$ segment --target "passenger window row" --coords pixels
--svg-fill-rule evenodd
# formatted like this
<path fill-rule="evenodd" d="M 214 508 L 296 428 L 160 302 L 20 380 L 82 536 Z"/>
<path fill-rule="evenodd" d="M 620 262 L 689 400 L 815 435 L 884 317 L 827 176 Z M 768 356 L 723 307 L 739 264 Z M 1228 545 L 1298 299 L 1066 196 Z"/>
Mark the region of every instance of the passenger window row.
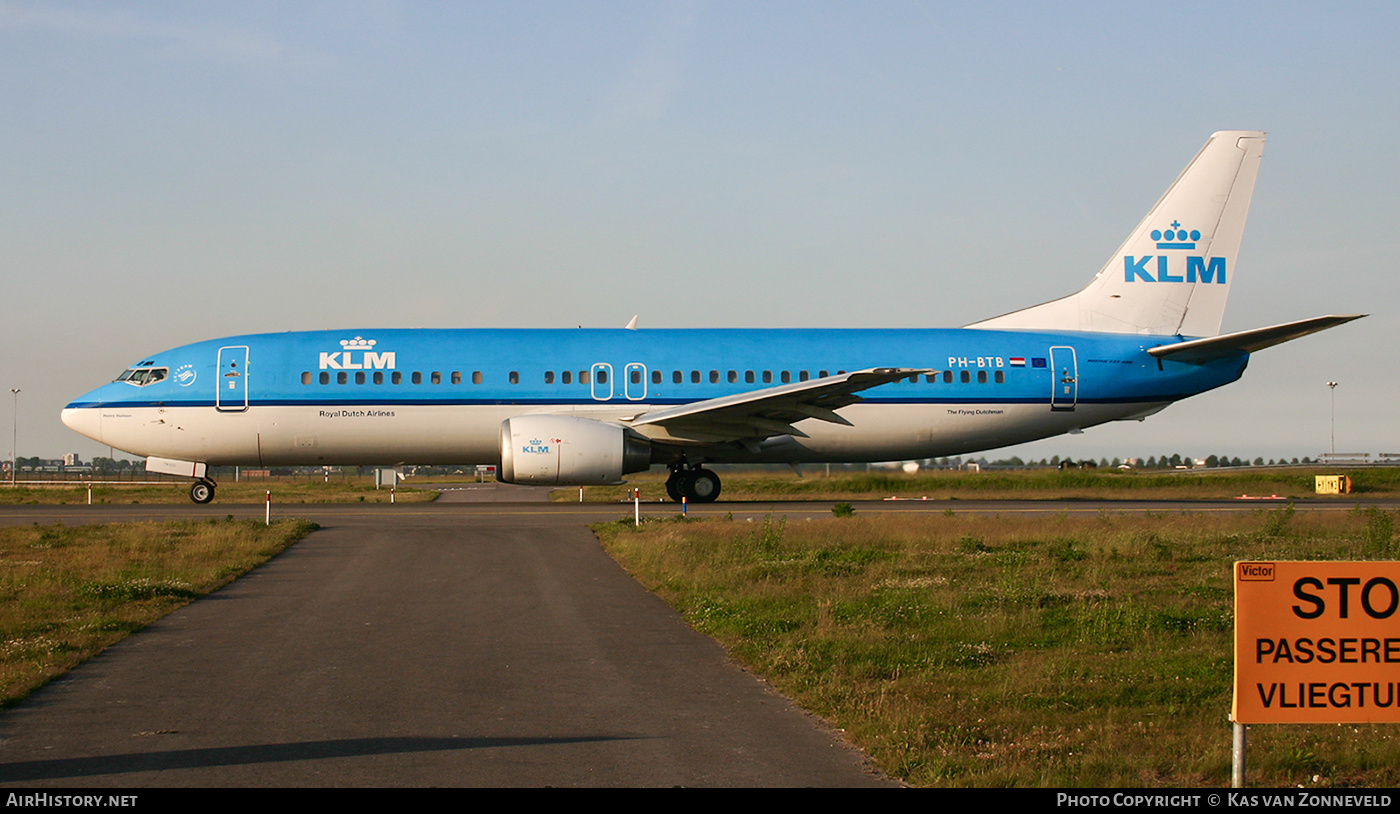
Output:
<path fill-rule="evenodd" d="M 352 377 L 355 384 L 404 384 L 405 374 L 399 371 L 357 371 L 352 375 L 345 370 L 334 374 L 334 384 L 350 384 Z M 775 371 L 730 370 L 723 374 L 718 370 L 709 370 L 707 378 L 709 383 L 739 383 L 741 377 L 745 384 L 772 384 L 775 380 Z M 592 373 L 596 373 L 596 383 L 608 384 L 608 371 L 604 369 L 559 372 L 547 371 L 543 374 L 544 383 L 550 385 L 555 383 L 589 385 Z M 322 370 L 318 377 L 306 370 L 301 377 L 302 385 L 311 385 L 314 379 L 324 386 L 332 383 L 332 373 Z M 936 374 L 923 374 L 925 383 L 954 383 L 954 371 L 949 370 Z M 785 370 L 776 373 L 776 381 L 785 384 L 795 381 L 793 372 Z M 688 379 L 684 371 L 673 370 L 670 377 L 673 384 L 683 384 Z M 414 370 L 408 376 L 408 381 L 416 386 L 424 383 L 424 373 Z M 665 377 L 662 370 L 651 370 L 651 385 L 661 385 Z M 629 376 L 631 384 L 641 384 L 642 369 L 630 369 Z M 429 383 L 436 385 L 443 383 L 443 374 L 437 370 L 428 374 Z M 690 384 L 702 383 L 702 370 L 691 370 L 688 377 Z M 463 372 L 453 370 L 449 375 L 450 384 L 463 384 Z M 972 371 L 962 369 L 958 374 L 958 382 L 972 383 Z M 480 371 L 473 371 L 470 377 L 472 385 L 484 384 L 484 374 Z M 796 372 L 796 382 L 806 382 L 813 378 L 808 370 Z M 988 383 L 988 370 L 978 370 L 975 377 L 978 383 Z M 520 372 L 510 370 L 508 380 L 511 385 L 520 384 Z M 996 369 L 993 373 L 995 383 L 1005 383 L 1005 371 Z M 919 382 L 920 376 L 916 374 L 903 381 L 911 384 Z M 828 370 L 819 370 L 816 378 L 824 378 L 831 375 Z M 165 377 L 163 369 L 152 381 Z M 837 370 L 837 375 L 845 374 L 845 370 Z M 125 373 L 122 380 L 131 380 Z"/>
<path fill-rule="evenodd" d="M 363 371 L 356 371 L 353 376 L 354 384 L 372 384 L 381 385 L 387 382 L 393 385 L 404 384 L 405 374 L 399 371 L 374 371 L 370 373 Z M 352 377 L 347 371 L 340 371 L 335 374 L 334 380 L 335 384 L 349 384 Z M 408 380 L 411 384 L 418 385 L 424 383 L 424 374 L 419 371 L 414 371 L 408 375 Z M 427 375 L 429 383 L 436 385 L 443 383 L 443 374 L 438 371 L 433 371 Z M 330 371 L 320 371 L 318 379 L 320 384 L 327 385 L 333 383 Z M 459 371 L 452 371 L 449 376 L 451 384 L 458 385 L 463 383 L 463 374 Z M 474 371 L 471 375 L 472 384 L 483 384 L 484 377 L 482 371 Z M 313 384 L 313 373 L 305 370 L 300 377 L 303 385 Z M 512 383 L 518 383 L 518 373 L 511 372 Z"/>

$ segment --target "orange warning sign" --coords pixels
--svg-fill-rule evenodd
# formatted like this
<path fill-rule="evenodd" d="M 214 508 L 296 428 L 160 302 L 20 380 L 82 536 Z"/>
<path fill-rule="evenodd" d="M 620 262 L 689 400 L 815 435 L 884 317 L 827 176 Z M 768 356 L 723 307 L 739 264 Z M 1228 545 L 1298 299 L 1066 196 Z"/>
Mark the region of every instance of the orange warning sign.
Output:
<path fill-rule="evenodd" d="M 1400 722 L 1400 562 L 1273 562 L 1236 562 L 1235 567 L 1235 675 L 1232 720 L 1238 723 L 1331 723 Z"/>

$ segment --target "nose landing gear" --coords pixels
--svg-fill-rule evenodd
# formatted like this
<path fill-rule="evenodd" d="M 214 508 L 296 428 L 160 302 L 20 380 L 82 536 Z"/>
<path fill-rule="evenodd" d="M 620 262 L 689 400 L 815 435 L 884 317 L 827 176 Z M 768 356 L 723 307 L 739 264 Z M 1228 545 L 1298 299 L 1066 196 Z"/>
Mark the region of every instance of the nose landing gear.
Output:
<path fill-rule="evenodd" d="M 189 494 L 192 501 L 198 504 L 206 504 L 212 501 L 215 494 L 216 484 L 212 480 L 202 479 L 194 482 L 191 486 Z"/>

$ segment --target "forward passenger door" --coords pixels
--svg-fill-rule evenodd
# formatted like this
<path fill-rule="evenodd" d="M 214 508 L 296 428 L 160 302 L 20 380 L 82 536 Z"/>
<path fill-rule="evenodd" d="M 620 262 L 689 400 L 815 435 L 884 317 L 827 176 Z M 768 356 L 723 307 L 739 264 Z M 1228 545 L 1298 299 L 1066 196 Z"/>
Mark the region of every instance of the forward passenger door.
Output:
<path fill-rule="evenodd" d="M 216 410 L 223 412 L 239 412 L 246 411 L 248 407 L 248 366 L 249 348 L 245 346 L 229 346 L 218 349 L 218 380 L 216 388 L 215 401 Z"/>

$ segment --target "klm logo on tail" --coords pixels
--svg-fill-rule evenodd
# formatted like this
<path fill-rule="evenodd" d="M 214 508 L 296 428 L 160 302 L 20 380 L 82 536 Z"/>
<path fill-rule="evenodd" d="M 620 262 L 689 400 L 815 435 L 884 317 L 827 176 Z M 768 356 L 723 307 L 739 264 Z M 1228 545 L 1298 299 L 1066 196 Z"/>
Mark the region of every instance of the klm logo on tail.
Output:
<path fill-rule="evenodd" d="M 1227 267 L 1225 257 L 1208 257 L 1197 255 L 1185 255 L 1183 270 L 1181 256 L 1160 254 L 1138 257 L 1124 255 L 1125 282 L 1212 283 L 1225 284 Z M 1173 222 L 1168 230 L 1152 230 L 1151 236 L 1159 250 L 1194 250 L 1201 236 L 1199 231 L 1182 228 L 1179 222 Z"/>

